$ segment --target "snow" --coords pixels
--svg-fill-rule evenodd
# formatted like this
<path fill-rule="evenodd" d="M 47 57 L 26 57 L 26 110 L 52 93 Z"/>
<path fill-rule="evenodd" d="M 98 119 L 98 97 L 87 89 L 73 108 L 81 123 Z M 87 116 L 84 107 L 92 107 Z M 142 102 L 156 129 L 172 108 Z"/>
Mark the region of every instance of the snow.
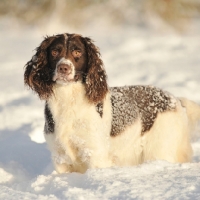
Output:
<path fill-rule="evenodd" d="M 151 162 L 136 166 L 120 168 L 96 169 L 89 170 L 84 174 L 73 173 L 69 174 L 57 174 L 52 165 L 49 151 L 47 147 L 42 133 L 44 124 L 43 113 L 44 105 L 32 91 L 25 89 L 23 81 L 23 67 L 34 54 L 34 50 L 41 42 L 43 36 L 65 32 L 76 32 L 86 36 L 91 36 L 100 48 L 103 60 L 108 74 L 110 86 L 137 85 L 153 85 L 168 91 L 176 96 L 183 96 L 200 103 L 200 94 L 199 90 L 200 82 L 200 58 L 199 54 L 200 48 L 200 35 L 197 28 L 185 34 L 181 34 L 170 31 L 165 33 L 142 27 L 125 27 L 121 29 L 98 26 L 81 30 L 76 30 L 72 28 L 52 23 L 45 28 L 27 27 L 20 28 L 1 22 L 0 59 L 1 63 L 0 74 L 0 153 L 0 199 L 5 200 L 25 199 L 29 200 L 36 199 L 42 200 L 71 199 L 88 199 L 165 199 L 200 199 L 200 141 L 193 142 L 194 154 L 193 163 L 179 164 L 173 164 L 162 161 Z M 200 27 L 199 22 L 195 26 Z"/>

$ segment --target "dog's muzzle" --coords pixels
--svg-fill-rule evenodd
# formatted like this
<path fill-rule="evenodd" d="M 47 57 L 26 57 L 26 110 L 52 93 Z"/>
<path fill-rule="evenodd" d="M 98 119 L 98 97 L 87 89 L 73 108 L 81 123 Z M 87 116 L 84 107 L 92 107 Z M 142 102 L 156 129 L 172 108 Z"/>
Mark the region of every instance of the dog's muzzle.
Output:
<path fill-rule="evenodd" d="M 53 81 L 60 82 L 64 83 L 69 82 L 74 80 L 75 72 L 73 63 L 69 60 L 64 58 L 61 58 L 59 62 L 57 63 L 55 71 L 53 78 Z"/>

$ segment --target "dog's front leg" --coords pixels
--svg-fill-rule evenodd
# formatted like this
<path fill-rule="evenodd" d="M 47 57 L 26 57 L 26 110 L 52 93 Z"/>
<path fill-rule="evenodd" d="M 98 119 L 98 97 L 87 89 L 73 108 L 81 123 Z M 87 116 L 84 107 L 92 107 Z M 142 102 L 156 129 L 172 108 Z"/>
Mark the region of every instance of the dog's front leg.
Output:
<path fill-rule="evenodd" d="M 103 139 L 100 137 L 96 137 L 96 135 L 93 136 L 95 137 L 82 138 L 74 134 L 70 139 L 71 147 L 74 151 L 74 155 L 76 155 L 76 160 L 80 161 L 78 163 L 83 166 L 87 169 L 102 168 L 110 167 L 111 165 L 111 159 L 109 159 L 109 146 L 107 141 L 105 138 L 107 137 L 103 137 Z"/>
<path fill-rule="evenodd" d="M 54 166 L 58 174 L 59 173 L 69 173 L 73 172 L 72 167 L 72 166 L 66 163 L 60 163 L 54 162 Z"/>

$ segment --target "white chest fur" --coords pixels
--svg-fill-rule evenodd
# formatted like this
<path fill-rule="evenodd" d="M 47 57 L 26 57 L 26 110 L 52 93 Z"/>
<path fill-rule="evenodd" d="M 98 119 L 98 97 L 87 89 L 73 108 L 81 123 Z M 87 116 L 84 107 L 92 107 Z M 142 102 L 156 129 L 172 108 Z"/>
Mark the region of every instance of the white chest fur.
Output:
<path fill-rule="evenodd" d="M 66 171 L 75 171 L 84 172 L 88 168 L 92 168 L 96 166 L 102 165 L 108 165 L 107 161 L 109 145 L 109 138 L 111 126 L 111 111 L 110 98 L 106 97 L 105 101 L 102 103 L 104 104 L 103 111 L 103 116 L 102 118 L 96 110 L 95 105 L 89 102 L 85 94 L 84 84 L 78 82 L 76 83 L 72 83 L 68 85 L 56 85 L 54 89 L 54 94 L 47 102 L 53 116 L 55 123 L 55 129 L 54 134 L 46 134 L 46 139 L 50 149 L 52 153 L 52 157 L 57 170 L 61 172 Z M 99 158 L 97 162 L 97 158 Z"/>

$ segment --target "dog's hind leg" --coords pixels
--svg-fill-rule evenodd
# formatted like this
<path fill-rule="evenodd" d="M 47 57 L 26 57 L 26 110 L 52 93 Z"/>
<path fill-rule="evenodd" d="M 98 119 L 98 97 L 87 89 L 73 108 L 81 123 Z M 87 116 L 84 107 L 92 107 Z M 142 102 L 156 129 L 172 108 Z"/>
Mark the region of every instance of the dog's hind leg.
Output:
<path fill-rule="evenodd" d="M 159 113 L 153 126 L 149 132 L 145 133 L 144 137 L 144 152 L 143 150 L 144 161 L 153 160 L 165 160 L 169 162 L 175 163 L 179 163 L 190 162 L 193 154 L 191 145 L 190 140 L 190 130 L 189 123 L 186 111 L 178 101 L 176 111 L 170 111 L 163 113 Z"/>

